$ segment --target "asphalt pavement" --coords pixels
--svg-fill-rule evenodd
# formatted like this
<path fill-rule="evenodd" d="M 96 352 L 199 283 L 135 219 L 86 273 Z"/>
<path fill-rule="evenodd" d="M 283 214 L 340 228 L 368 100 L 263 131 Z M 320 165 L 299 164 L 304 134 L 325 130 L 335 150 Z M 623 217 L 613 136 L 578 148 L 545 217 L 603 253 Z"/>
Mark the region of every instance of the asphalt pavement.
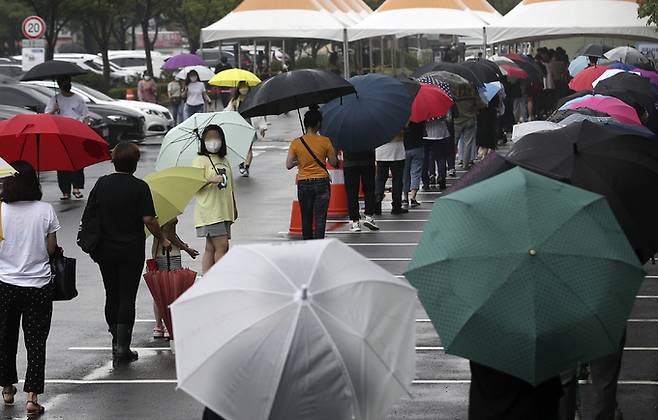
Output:
<path fill-rule="evenodd" d="M 140 359 L 128 367 L 112 368 L 110 340 L 103 317 L 104 292 L 98 268 L 74 243 L 85 200 L 61 203 L 54 174 L 44 174 L 44 200 L 53 203 L 63 228 L 57 236 L 67 255 L 78 259 L 78 297 L 71 302 L 55 302 L 47 353 L 46 392 L 39 399 L 47 409 L 43 419 L 88 419 L 93 420 L 138 419 L 176 420 L 201 418 L 202 406 L 183 392 L 176 390 L 175 358 L 167 341 L 152 339 L 153 318 L 150 293 L 143 282 L 140 288 L 137 303 L 137 321 L 134 331 L 133 345 L 140 353 Z M 240 217 L 234 226 L 232 244 L 295 240 L 287 236 L 291 203 L 295 196 L 294 171 L 286 171 L 284 164 L 288 141 L 301 133 L 295 112 L 287 116 L 272 119 L 267 141 L 257 143 L 250 178 L 236 178 L 237 201 Z M 418 302 L 416 323 L 417 369 L 412 395 L 394 407 L 387 419 L 429 420 L 440 419 L 466 419 L 470 376 L 467 360 L 444 354 L 440 340 L 422 308 Z M 628 336 L 620 380 L 618 399 L 626 420 L 658 419 L 658 266 L 647 264 L 647 273 L 628 323 Z M 405 215 L 393 216 L 387 211 L 377 219 L 382 231 L 351 234 L 344 218 L 330 218 L 328 237 L 337 238 L 396 275 L 401 276 L 419 240 L 433 203 L 441 194 L 437 192 L 420 193 L 421 206 Z M 137 175 L 141 177 L 153 171 L 160 139 L 154 138 L 142 145 L 142 156 Z M 194 236 L 192 205 L 180 219 L 178 232 L 183 239 L 202 252 L 204 242 Z M 6 407 L 1 411 L 3 419 L 25 418 L 24 394 L 20 392 L 15 407 Z M 91 188 L 98 177 L 113 171 L 109 162 L 86 169 L 87 188 Z M 24 376 L 25 352 L 22 343 L 19 352 L 19 377 Z M 200 261 L 184 256 L 184 265 L 200 272 Z M 583 383 L 582 398 L 587 419 L 589 387 Z"/>

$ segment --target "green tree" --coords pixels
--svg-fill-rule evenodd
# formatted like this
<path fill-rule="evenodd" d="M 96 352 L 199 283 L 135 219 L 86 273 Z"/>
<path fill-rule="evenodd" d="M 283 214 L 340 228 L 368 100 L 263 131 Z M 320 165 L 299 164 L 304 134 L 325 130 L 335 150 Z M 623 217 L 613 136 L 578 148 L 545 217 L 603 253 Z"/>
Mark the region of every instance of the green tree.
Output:
<path fill-rule="evenodd" d="M 142 34 L 146 60 L 147 69 L 147 73 L 153 76 L 153 68 L 151 54 L 154 45 L 157 40 L 159 29 L 167 12 L 176 4 L 176 0 L 134 0 L 131 2 L 134 7 L 136 12 L 136 19 L 142 30 Z M 152 39 L 148 32 L 153 21 L 154 33 Z"/>
<path fill-rule="evenodd" d="M 20 50 L 20 46 L 19 42 L 22 38 L 21 29 L 22 20 L 31 13 L 27 5 L 9 0 L 0 0 L 0 8 L 3 12 L 0 15 L 0 56 L 5 56 L 18 54 Z"/>
<path fill-rule="evenodd" d="M 190 52 L 194 53 L 200 48 L 200 33 L 202 28 L 222 18 L 237 6 L 241 0 L 180 0 L 166 14 L 168 22 L 175 24 L 185 34 L 188 40 Z"/>
<path fill-rule="evenodd" d="M 638 15 L 641 18 L 647 17 L 648 19 L 647 25 L 658 25 L 658 0 L 639 0 Z"/>
<path fill-rule="evenodd" d="M 116 20 L 111 17 L 117 14 L 127 6 L 126 1 L 118 0 L 82 0 L 79 11 L 82 17 L 81 21 L 84 27 L 92 36 L 99 48 L 103 62 L 103 77 L 108 83 L 110 80 L 110 64 L 108 54 L 114 26 Z"/>
<path fill-rule="evenodd" d="M 43 18 L 46 24 L 45 38 L 47 43 L 46 56 L 46 60 L 51 60 L 54 55 L 55 48 L 60 32 L 78 12 L 79 0 L 24 0 L 26 5 L 31 9 L 33 13 Z M 14 7 L 12 3 L 10 8 Z"/>

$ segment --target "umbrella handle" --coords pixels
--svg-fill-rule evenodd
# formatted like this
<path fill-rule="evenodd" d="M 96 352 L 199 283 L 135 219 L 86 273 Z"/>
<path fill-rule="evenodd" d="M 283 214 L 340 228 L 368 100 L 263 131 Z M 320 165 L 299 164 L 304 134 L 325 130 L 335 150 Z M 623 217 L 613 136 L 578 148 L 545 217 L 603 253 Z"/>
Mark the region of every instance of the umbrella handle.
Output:
<path fill-rule="evenodd" d="M 167 271 L 172 271 L 171 268 L 171 258 L 170 251 L 163 248 L 163 255 L 167 256 L 166 257 L 167 265 Z"/>

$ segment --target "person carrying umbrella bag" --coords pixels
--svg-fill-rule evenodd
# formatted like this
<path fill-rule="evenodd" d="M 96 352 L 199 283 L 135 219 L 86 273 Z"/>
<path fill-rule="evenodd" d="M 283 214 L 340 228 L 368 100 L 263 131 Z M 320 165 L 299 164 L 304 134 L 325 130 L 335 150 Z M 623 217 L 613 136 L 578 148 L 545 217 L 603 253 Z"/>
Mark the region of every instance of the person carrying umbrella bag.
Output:
<path fill-rule="evenodd" d="M 89 116 L 89 112 L 83 98 L 71 91 L 71 77 L 66 75 L 57 77 L 57 83 L 61 92 L 51 97 L 45 109 L 45 113 L 67 117 L 79 120 L 85 122 Z M 79 191 L 84 188 L 84 169 L 75 172 L 61 171 L 57 171 L 57 178 L 59 187 L 62 193 L 61 200 L 69 200 L 71 196 L 71 186 L 73 187 L 72 192 L 75 197 L 79 199 L 83 198 L 83 194 Z"/>
<path fill-rule="evenodd" d="M 256 130 L 256 134 L 255 134 L 247 155 L 245 161 L 240 163 L 239 170 L 242 177 L 249 177 L 250 173 L 249 172 L 251 164 L 253 160 L 253 154 L 252 150 L 253 144 L 257 137 L 264 138 L 266 129 L 266 122 L 264 118 L 260 117 L 255 117 L 246 119 Z M 229 102 L 224 111 L 233 111 L 238 112 L 240 106 L 244 101 L 250 91 L 250 85 L 245 81 L 239 81 L 232 98 Z"/>
<path fill-rule="evenodd" d="M 226 159 L 227 149 L 225 136 L 221 126 L 211 124 L 205 127 L 202 133 L 199 153 L 192 162 L 192 167 L 203 168 L 208 184 L 196 192 L 195 222 L 197 237 L 205 238 L 206 243 L 202 261 L 202 267 L 204 275 L 228 252 L 231 235 L 231 226 L 237 218 L 238 214 L 234 193 L 234 184 L 230 162 Z"/>
<path fill-rule="evenodd" d="M 190 70 L 186 76 L 185 85 L 183 92 L 183 96 L 185 97 L 184 114 L 184 120 L 197 113 L 204 111 L 204 104 L 210 105 L 211 101 L 206 91 L 205 84 L 199 80 L 198 73 L 194 70 Z"/>
<path fill-rule="evenodd" d="M 288 170 L 298 166 L 297 183 L 298 199 L 301 211 L 302 227 L 302 235 L 304 240 L 324 238 L 330 195 L 330 177 L 326 167 L 326 160 L 334 167 L 338 166 L 338 160 L 332 144 L 329 138 L 318 134 L 322 121 L 322 115 L 317 107 L 312 107 L 305 113 L 303 122 L 306 132 L 303 136 L 293 140 L 290 145 L 286 161 L 286 166 Z"/>
<path fill-rule="evenodd" d="M 53 206 L 41 201 L 42 193 L 36 172 L 28 162 L 16 161 L 11 164 L 19 172 L 4 180 L 0 208 L 0 382 L 4 405 L 13 405 L 17 388 L 16 356 L 18 345 L 21 317 L 28 363 L 23 389 L 27 394 L 27 404 L 26 409 L 28 417 L 43 413 L 44 409 L 37 401 L 37 395 L 44 392 L 46 345 L 51 323 L 52 309 L 52 294 L 50 256 L 54 255 L 58 248 L 56 232 L 61 228 Z"/>
<path fill-rule="evenodd" d="M 145 261 L 145 225 L 164 249 L 171 249 L 171 243 L 163 234 L 158 223 L 150 189 L 147 183 L 133 176 L 141 154 L 137 145 L 130 143 L 120 143 L 112 150 L 112 160 L 116 173 L 100 177 L 91 192 L 81 225 L 84 233 L 86 221 L 92 212 L 98 223 L 100 233 L 98 243 L 90 253 L 92 257 L 99 265 L 106 294 L 105 309 L 105 318 L 112 337 L 113 359 L 117 362 L 131 362 L 137 360 L 138 354 L 130 350 L 130 346 L 135 318 L 135 301 Z"/>

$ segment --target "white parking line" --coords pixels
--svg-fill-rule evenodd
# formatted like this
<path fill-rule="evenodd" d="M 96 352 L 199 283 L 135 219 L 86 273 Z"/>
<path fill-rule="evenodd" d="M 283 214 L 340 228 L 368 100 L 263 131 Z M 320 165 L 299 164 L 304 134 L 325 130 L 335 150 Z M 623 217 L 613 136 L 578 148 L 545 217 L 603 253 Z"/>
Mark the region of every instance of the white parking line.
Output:
<path fill-rule="evenodd" d="M 411 261 L 411 258 L 367 258 L 371 261 L 376 262 L 395 261 Z"/>
<path fill-rule="evenodd" d="M 417 246 L 417 243 L 354 243 L 344 242 L 346 245 L 351 246 L 357 247 L 362 246 Z"/>
<path fill-rule="evenodd" d="M 471 380 L 451 379 L 419 379 L 412 382 L 413 385 L 439 385 L 462 384 L 470 384 Z M 623 385 L 643 385 L 656 386 L 658 385 L 658 381 L 646 381 L 638 380 L 640 381 L 626 380 L 619 380 L 616 384 Z M 591 382 L 584 380 L 579 380 L 579 384 L 584 385 L 590 384 Z"/>
<path fill-rule="evenodd" d="M 658 275 L 648 275 L 644 277 L 647 279 L 658 279 Z"/>
<path fill-rule="evenodd" d="M 68 350 L 75 351 L 110 351 L 113 349 L 110 347 L 98 346 L 100 347 L 69 347 Z M 132 350 L 139 351 L 171 351 L 171 347 L 131 347 Z"/>
<path fill-rule="evenodd" d="M 396 234 L 417 233 L 423 233 L 422 230 L 386 230 L 373 231 L 351 232 L 346 230 L 344 231 L 335 230 L 337 231 L 326 231 L 325 234 L 328 235 L 357 235 L 380 234 Z M 281 235 L 287 235 L 290 233 L 287 231 L 279 231 L 278 234 Z"/>
<path fill-rule="evenodd" d="M 429 220 L 425 219 L 376 219 L 376 223 L 386 223 L 407 222 L 426 222 Z M 327 223 L 351 223 L 351 220 L 327 220 Z"/>
<path fill-rule="evenodd" d="M 658 322 L 658 319 L 628 319 L 627 322 L 638 323 L 653 323 Z M 420 318 L 415 320 L 416 323 L 431 323 L 431 320 L 428 318 Z"/>

